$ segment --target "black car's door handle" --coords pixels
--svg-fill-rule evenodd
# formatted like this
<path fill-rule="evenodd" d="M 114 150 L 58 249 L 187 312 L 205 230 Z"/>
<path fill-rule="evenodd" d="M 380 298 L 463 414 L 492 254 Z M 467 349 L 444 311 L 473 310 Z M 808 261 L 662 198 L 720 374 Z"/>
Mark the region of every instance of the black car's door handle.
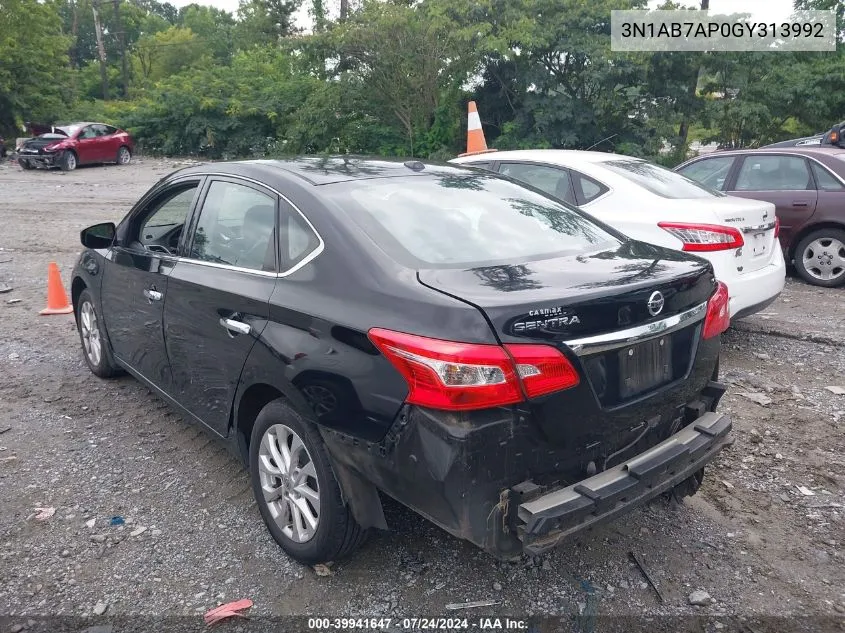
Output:
<path fill-rule="evenodd" d="M 153 289 L 146 289 L 142 292 L 151 304 L 154 301 L 160 301 L 163 297 L 162 293 Z"/>
<path fill-rule="evenodd" d="M 795 207 L 808 207 L 809 203 L 805 201 L 793 201 L 792 206 Z"/>
<path fill-rule="evenodd" d="M 227 329 L 232 334 L 241 334 L 248 335 L 251 331 L 251 327 L 250 325 L 234 319 L 228 319 L 220 318 L 220 325 Z"/>

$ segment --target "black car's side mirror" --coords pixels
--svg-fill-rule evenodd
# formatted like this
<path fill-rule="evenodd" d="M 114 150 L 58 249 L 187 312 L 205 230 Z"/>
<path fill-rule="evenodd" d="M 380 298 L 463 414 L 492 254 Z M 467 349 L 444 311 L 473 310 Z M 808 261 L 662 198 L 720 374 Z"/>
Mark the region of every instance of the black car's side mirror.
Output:
<path fill-rule="evenodd" d="M 80 234 L 80 238 L 83 245 L 88 248 L 95 249 L 102 249 L 109 248 L 112 244 L 115 238 L 116 232 L 116 227 L 114 223 L 109 222 L 94 225 L 82 230 Z"/>

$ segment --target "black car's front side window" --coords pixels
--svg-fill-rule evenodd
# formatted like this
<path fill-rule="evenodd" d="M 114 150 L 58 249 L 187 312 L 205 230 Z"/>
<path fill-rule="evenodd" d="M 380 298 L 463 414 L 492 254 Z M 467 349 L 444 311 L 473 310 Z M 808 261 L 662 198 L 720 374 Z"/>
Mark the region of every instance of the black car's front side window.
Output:
<path fill-rule="evenodd" d="M 136 235 L 130 239 L 130 246 L 139 249 L 175 254 L 180 236 L 196 194 L 198 182 L 191 182 L 175 186 L 157 197 L 141 214 L 135 225 L 139 227 Z"/>
<path fill-rule="evenodd" d="M 246 185 L 225 181 L 213 181 L 210 186 L 201 210 L 189 251 L 189 258 L 215 263 L 262 271 L 274 271 L 276 267 L 276 255 L 274 235 L 276 223 L 276 198 Z"/>
<path fill-rule="evenodd" d="M 463 175 L 443 175 L 433 177 L 374 179 L 337 186 L 334 196 L 335 203 L 360 226 L 380 248 L 396 259 L 415 267 L 469 267 L 523 260 L 540 259 L 564 253 L 588 252 L 604 245 L 618 245 L 619 240 L 580 212 L 506 180 L 481 174 Z"/>

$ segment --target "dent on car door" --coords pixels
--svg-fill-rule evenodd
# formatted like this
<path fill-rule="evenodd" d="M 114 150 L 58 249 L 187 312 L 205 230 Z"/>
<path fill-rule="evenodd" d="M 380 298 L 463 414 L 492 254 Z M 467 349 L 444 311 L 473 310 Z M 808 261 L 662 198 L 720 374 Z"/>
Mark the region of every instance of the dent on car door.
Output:
<path fill-rule="evenodd" d="M 257 383 L 273 384 L 301 410 L 310 409 L 321 426 L 339 430 L 346 434 L 371 441 L 381 440 L 387 431 L 401 402 L 384 396 L 386 392 L 404 393 L 407 387 L 402 378 L 394 372 L 384 372 L 379 353 L 368 338 L 366 331 L 353 326 L 362 306 L 337 300 L 349 291 L 345 276 L 337 273 L 338 259 L 322 258 L 323 241 L 307 218 L 282 199 L 279 220 L 280 275 L 270 300 L 270 315 L 268 324 L 251 352 L 241 378 L 241 390 Z"/>
<path fill-rule="evenodd" d="M 101 289 L 101 301 L 104 321 L 115 356 L 131 369 L 164 391 L 169 393 L 171 386 L 171 373 L 165 350 L 162 329 L 162 317 L 169 276 L 173 268 L 180 238 L 199 186 L 199 179 L 190 179 L 169 185 L 148 196 L 120 227 L 117 243 L 108 253 Z"/>
<path fill-rule="evenodd" d="M 188 241 L 170 277 L 164 316 L 164 336 L 173 373 L 174 397 L 189 411 L 221 436 L 226 433 L 232 404 L 242 369 L 249 353 L 267 323 L 269 298 L 276 282 L 276 230 L 278 202 L 276 194 L 257 185 L 232 179 L 209 179 Z"/>
<path fill-rule="evenodd" d="M 808 161 L 803 157 L 794 155 L 764 154 L 744 155 L 732 183 L 728 185 L 730 194 L 750 199 L 764 200 L 773 203 L 776 207 L 776 212 L 781 224 L 780 237 L 782 244 L 788 245 L 796 231 L 815 213 L 818 197 Z"/>

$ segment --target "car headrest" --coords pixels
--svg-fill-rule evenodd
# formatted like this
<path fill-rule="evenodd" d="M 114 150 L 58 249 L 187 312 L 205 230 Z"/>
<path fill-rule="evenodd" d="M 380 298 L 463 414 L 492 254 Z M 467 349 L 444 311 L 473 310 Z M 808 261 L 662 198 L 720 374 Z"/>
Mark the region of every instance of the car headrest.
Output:
<path fill-rule="evenodd" d="M 244 217 L 244 224 L 256 224 L 271 230 L 275 224 L 275 208 L 271 205 L 256 205 L 248 209 Z"/>

